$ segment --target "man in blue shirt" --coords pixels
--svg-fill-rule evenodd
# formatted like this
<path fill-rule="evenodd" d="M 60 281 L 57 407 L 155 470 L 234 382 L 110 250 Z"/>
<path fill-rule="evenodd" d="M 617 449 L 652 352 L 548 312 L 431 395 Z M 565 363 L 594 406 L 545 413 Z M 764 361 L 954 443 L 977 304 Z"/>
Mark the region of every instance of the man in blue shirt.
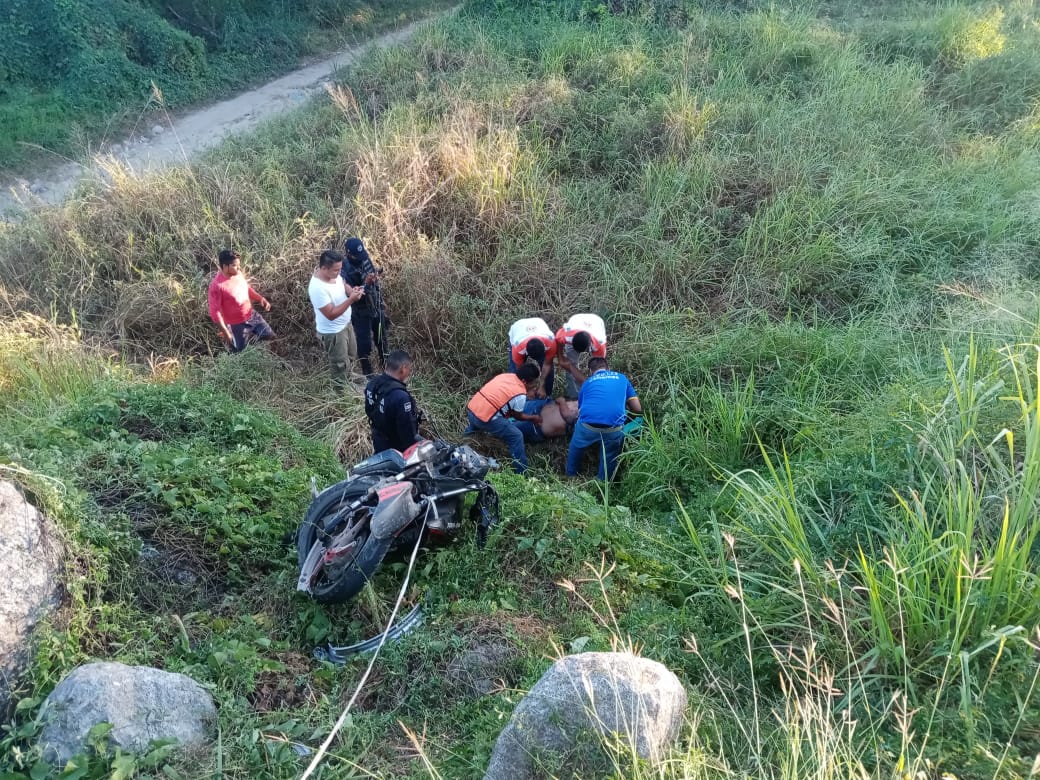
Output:
<path fill-rule="evenodd" d="M 606 359 L 597 357 L 589 360 L 590 375 L 581 386 L 578 399 L 579 415 L 569 447 L 566 468 L 567 476 L 577 476 L 583 453 L 594 445 L 601 454 L 598 475 L 599 480 L 607 480 L 614 476 L 624 437 L 624 427 L 626 419 L 626 409 L 638 414 L 642 412 L 640 401 L 629 379 L 623 374 L 609 370 Z"/>

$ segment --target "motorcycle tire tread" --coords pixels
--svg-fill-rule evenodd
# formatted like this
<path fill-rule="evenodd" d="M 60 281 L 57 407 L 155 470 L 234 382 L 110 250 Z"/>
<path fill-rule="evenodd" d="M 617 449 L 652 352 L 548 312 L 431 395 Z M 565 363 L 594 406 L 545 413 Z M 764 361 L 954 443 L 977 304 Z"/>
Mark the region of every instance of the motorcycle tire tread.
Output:
<path fill-rule="evenodd" d="M 313 589 L 312 595 L 318 603 L 333 604 L 347 602 L 360 592 L 376 571 L 390 546 L 392 539 L 378 540 L 369 533 L 346 571 L 335 583 L 323 590 Z M 342 504 L 351 502 L 364 495 L 374 482 L 370 479 L 349 479 L 327 488 L 313 500 L 297 533 L 297 540 L 299 564 L 301 567 L 316 540 L 322 519 L 337 510 Z"/>
<path fill-rule="evenodd" d="M 338 604 L 348 601 L 358 594 L 369 581 L 379 566 L 391 544 L 392 539 L 379 540 L 369 535 L 347 571 L 329 588 L 321 591 L 315 589 L 311 592 L 316 601 L 323 604 Z"/>

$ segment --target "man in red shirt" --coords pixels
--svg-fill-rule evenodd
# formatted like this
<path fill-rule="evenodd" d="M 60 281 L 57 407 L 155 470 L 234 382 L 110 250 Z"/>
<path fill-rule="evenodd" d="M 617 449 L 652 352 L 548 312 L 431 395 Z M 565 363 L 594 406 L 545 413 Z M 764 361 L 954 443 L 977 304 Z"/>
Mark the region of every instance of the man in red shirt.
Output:
<path fill-rule="evenodd" d="M 270 311 L 270 303 L 252 288 L 242 273 L 239 254 L 233 250 L 225 249 L 220 251 L 218 258 L 220 269 L 209 286 L 208 293 L 209 315 L 218 326 L 222 340 L 227 342 L 231 351 L 236 353 L 242 351 L 249 342 L 256 340 L 269 340 L 275 337 L 273 330 L 259 313 L 253 307 L 254 302 L 266 311 Z"/>

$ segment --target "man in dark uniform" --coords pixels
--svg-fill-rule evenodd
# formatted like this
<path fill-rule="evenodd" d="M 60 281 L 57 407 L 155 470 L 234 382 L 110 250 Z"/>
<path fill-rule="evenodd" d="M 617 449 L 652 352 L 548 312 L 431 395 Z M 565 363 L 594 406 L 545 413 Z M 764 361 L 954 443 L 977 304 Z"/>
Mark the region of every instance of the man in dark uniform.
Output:
<path fill-rule="evenodd" d="M 366 293 L 364 297 L 352 306 L 351 325 L 354 330 L 357 347 L 357 352 L 363 373 L 371 379 L 373 372 L 370 357 L 374 341 L 381 361 L 386 361 L 387 345 L 387 322 L 379 284 L 379 273 L 374 266 L 361 239 L 353 237 L 345 241 L 345 251 L 347 262 L 343 264 L 341 274 L 346 282 L 353 287 L 364 286 Z"/>
<path fill-rule="evenodd" d="M 365 410 L 371 424 L 374 453 L 392 449 L 403 451 L 422 438 L 418 434 L 419 412 L 416 403 L 405 385 L 411 374 L 412 361 L 408 353 L 402 350 L 395 350 L 386 356 L 383 373 L 370 380 L 365 391 Z"/>

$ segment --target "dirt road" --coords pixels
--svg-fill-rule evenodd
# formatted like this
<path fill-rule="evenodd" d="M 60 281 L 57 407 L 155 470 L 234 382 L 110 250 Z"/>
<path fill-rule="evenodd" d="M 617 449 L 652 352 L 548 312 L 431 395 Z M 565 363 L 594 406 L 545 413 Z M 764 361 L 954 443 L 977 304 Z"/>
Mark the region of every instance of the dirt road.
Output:
<path fill-rule="evenodd" d="M 232 98 L 179 117 L 151 123 L 144 133 L 114 144 L 106 150 L 106 155 L 121 161 L 139 174 L 186 161 L 202 150 L 215 146 L 228 136 L 248 132 L 266 120 L 299 106 L 309 97 L 322 90 L 336 70 L 347 66 L 376 47 L 387 47 L 408 39 L 424 21 L 419 21 L 361 45 L 341 51 L 331 57 Z M 22 178 L 4 182 L 0 197 L 0 219 L 11 219 L 36 206 L 58 204 L 64 201 L 82 179 L 102 175 L 96 160 L 84 164 L 68 163 L 41 173 L 30 180 Z"/>

